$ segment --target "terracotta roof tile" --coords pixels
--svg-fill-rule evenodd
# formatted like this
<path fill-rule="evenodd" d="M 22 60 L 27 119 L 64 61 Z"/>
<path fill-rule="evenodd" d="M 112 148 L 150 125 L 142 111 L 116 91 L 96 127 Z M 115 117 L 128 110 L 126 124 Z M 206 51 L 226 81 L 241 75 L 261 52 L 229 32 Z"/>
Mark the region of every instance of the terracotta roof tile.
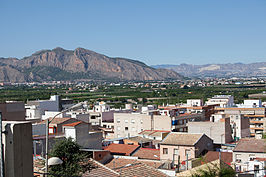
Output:
<path fill-rule="evenodd" d="M 203 157 L 203 161 L 204 163 L 208 163 L 216 160 L 219 159 L 219 152 L 217 151 L 208 151 L 208 153 Z M 221 152 L 221 160 L 226 163 L 230 165 L 232 161 L 232 152 Z"/>
<path fill-rule="evenodd" d="M 145 138 L 138 136 L 134 136 L 136 137 L 130 137 L 126 139 L 140 143 L 152 142 L 152 140 L 147 138 Z"/>
<path fill-rule="evenodd" d="M 241 139 L 236 146 L 233 151 L 236 152 L 266 152 L 266 139 L 253 139 L 249 138 L 251 139 L 245 138 L 247 139 Z"/>
<path fill-rule="evenodd" d="M 98 162 L 92 159 L 90 159 L 90 162 L 92 166 L 92 169 L 89 171 L 88 171 L 81 176 L 84 177 L 99 177 L 108 176 L 112 176 L 117 177 L 115 176 L 120 176 L 119 173 L 113 170 Z"/>
<path fill-rule="evenodd" d="M 110 168 L 113 169 L 125 166 L 129 164 L 131 164 L 140 163 L 145 164 L 154 168 L 157 168 L 163 164 L 162 162 L 153 160 L 136 159 L 129 159 L 119 158 L 117 159 L 115 158 L 113 159 L 109 162 L 106 164 L 105 165 Z"/>
<path fill-rule="evenodd" d="M 67 124 L 62 125 L 64 126 L 67 126 L 74 127 L 82 123 L 84 123 L 80 121 L 78 122 L 71 123 Z"/>
<path fill-rule="evenodd" d="M 135 163 L 137 164 L 130 164 L 124 167 L 122 167 L 114 170 L 119 171 L 121 176 L 132 177 L 165 177 L 169 176 L 156 169 L 145 164 L 139 163 Z"/>
<path fill-rule="evenodd" d="M 147 159 L 160 160 L 160 150 L 158 149 L 142 148 L 140 149 L 131 156 L 139 157 L 137 158 L 141 159 Z"/>
<path fill-rule="evenodd" d="M 104 148 L 104 150 L 108 150 L 109 151 L 113 154 L 119 154 L 129 156 L 137 149 L 141 146 L 137 145 L 133 145 L 123 144 L 118 144 L 112 143 L 114 144 L 111 144 L 108 146 Z"/>
<path fill-rule="evenodd" d="M 193 145 L 198 142 L 198 140 L 205 134 L 199 134 L 183 133 L 176 132 L 172 132 L 166 136 L 162 141 L 161 144 L 174 145 Z"/>

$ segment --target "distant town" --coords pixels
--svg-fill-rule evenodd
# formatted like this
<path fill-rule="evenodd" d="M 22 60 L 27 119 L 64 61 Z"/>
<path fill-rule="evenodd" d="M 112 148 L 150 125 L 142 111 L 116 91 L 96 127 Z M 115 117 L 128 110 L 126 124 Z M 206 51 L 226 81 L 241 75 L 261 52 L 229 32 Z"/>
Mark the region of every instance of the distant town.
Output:
<path fill-rule="evenodd" d="M 87 169 L 78 172 L 79 176 L 129 176 L 133 174 L 140 176 L 147 173 L 151 176 L 200 176 L 203 171 L 213 171 L 220 173 L 226 171 L 233 176 L 249 175 L 258 176 L 265 176 L 266 110 L 266 77 L 255 78 L 210 78 L 179 81 L 111 82 L 104 82 L 100 83 L 83 81 L 74 82 L 58 81 L 47 82 L 15 83 L 4 82 L 0 83 L 0 109 L 2 124 L 3 162 L 4 173 L 8 176 L 18 173 L 28 176 L 55 176 L 63 172 L 61 166 L 65 163 L 79 164 L 81 162 L 67 162 L 67 158 L 53 157 L 58 147 L 58 142 L 63 142 L 71 139 L 79 148 L 79 152 L 86 156 Z"/>

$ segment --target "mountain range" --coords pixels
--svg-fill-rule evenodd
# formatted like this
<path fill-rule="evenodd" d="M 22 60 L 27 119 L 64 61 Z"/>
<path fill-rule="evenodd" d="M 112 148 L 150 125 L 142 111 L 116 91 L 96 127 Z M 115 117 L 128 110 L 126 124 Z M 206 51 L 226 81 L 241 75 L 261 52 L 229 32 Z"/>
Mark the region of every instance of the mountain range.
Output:
<path fill-rule="evenodd" d="M 157 80 L 180 80 L 184 77 L 174 71 L 166 69 L 156 69 L 147 65 L 140 61 L 123 58 L 113 58 L 82 48 L 78 48 L 74 50 L 68 50 L 58 47 L 51 50 L 42 50 L 35 53 L 30 56 L 21 59 L 15 58 L 0 58 L 0 82 L 28 82 L 35 81 L 39 82 L 44 81 L 54 81 L 67 80 L 71 81 L 76 80 L 84 80 L 117 81 L 134 81 Z"/>
<path fill-rule="evenodd" d="M 235 77 L 256 77 L 261 76 L 265 77 L 266 75 L 266 62 L 257 62 L 255 63 L 251 63 L 247 64 L 239 63 L 217 64 L 213 64 L 197 65 L 190 64 L 170 65 L 154 65 L 151 67 L 158 68 L 170 69 L 172 70 L 183 75 L 184 76 L 192 78 L 199 77 L 199 78 L 210 77 L 226 78 Z"/>

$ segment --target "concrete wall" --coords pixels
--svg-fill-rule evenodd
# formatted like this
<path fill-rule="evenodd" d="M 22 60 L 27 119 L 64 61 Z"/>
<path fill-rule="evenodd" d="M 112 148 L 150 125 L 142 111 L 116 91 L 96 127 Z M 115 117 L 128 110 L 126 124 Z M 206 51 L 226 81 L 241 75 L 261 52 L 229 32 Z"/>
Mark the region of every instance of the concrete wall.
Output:
<path fill-rule="evenodd" d="M 248 169 L 246 162 L 250 161 L 251 159 L 249 158 L 265 158 L 265 153 L 261 153 L 249 152 L 234 152 L 233 150 L 233 161 L 235 164 L 236 168 L 240 169 L 239 168 L 240 166 L 241 171 L 247 171 Z M 241 160 L 240 162 L 238 161 L 237 160 L 237 159 Z"/>
<path fill-rule="evenodd" d="M 76 135 L 76 142 L 81 146 L 84 148 L 88 148 L 90 147 L 89 134 L 89 124 L 82 123 L 80 124 L 76 126 L 75 125 Z"/>
<path fill-rule="evenodd" d="M 178 164 L 178 156 L 180 156 L 180 162 L 185 161 L 186 159 L 186 152 L 189 151 L 190 151 L 190 155 L 189 159 L 194 158 L 195 158 L 195 147 L 191 146 L 181 146 L 165 145 L 160 145 L 160 157 L 161 161 L 174 160 L 174 163 L 177 164 Z M 166 148 L 168 149 L 168 154 L 163 154 L 163 149 Z M 174 150 L 177 149 L 178 149 L 178 154 L 174 154 Z"/>
<path fill-rule="evenodd" d="M 91 149 L 102 149 L 102 132 L 90 132 L 89 135 L 88 139 L 89 141 L 88 148 Z"/>
<path fill-rule="evenodd" d="M 228 118 L 223 122 L 188 122 L 188 133 L 203 133 L 210 137 L 214 142 L 216 144 L 223 144 L 228 143 L 232 141 L 231 131 L 229 119 Z"/>
<path fill-rule="evenodd" d="M 115 138 L 130 136 L 137 136 L 141 131 L 146 130 L 152 130 L 150 129 L 157 130 L 162 130 L 171 131 L 171 118 L 167 116 L 155 115 L 140 114 L 122 113 L 114 113 L 114 130 Z"/>
<path fill-rule="evenodd" d="M 203 100 L 201 99 L 187 99 L 187 106 L 202 106 L 203 104 Z"/>
<path fill-rule="evenodd" d="M 203 135 L 203 136 L 194 146 L 172 145 L 167 145 L 161 144 L 160 147 L 160 159 L 163 161 L 172 160 L 176 161 L 173 163 L 178 164 L 178 156 L 180 156 L 180 162 L 181 162 L 187 159 L 186 154 L 188 150 L 190 153 L 190 157 L 189 155 L 188 159 L 192 159 L 200 156 L 200 154 L 204 151 L 209 150 L 213 150 L 213 143 L 211 139 L 205 135 Z M 168 154 L 163 154 L 163 149 L 166 148 L 168 149 Z M 178 154 L 174 154 L 174 150 L 177 149 L 178 149 Z"/>
<path fill-rule="evenodd" d="M 226 108 L 224 109 L 224 113 L 229 115 L 232 114 L 240 114 L 238 113 L 242 114 L 247 115 L 249 114 L 254 115 L 265 115 L 265 108 L 263 107 L 261 108 Z"/>
<path fill-rule="evenodd" d="M 33 159 L 32 136 L 32 127 L 31 123 L 25 122 L 13 122 L 9 121 L 7 122 L 3 122 L 3 127 L 2 125 L 3 130 L 7 131 L 7 133 L 3 135 L 4 159 L 5 176 L 10 177 L 32 177 L 33 175 Z"/>
<path fill-rule="evenodd" d="M 46 133 L 46 125 L 44 124 L 32 124 L 32 135 L 45 135 Z"/>
<path fill-rule="evenodd" d="M 7 121 L 21 121 L 25 120 L 25 110 L 24 103 L 22 102 L 11 102 L 9 103 L 0 103 L 0 112 L 2 112 L 2 120 Z"/>

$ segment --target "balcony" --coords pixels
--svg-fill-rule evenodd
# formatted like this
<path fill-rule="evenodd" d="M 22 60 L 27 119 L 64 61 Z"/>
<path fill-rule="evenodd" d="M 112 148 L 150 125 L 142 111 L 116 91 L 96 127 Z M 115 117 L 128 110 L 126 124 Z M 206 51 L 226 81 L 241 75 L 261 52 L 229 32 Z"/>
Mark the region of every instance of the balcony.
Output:
<path fill-rule="evenodd" d="M 250 120 L 250 124 L 263 124 L 263 121 L 255 120 Z"/>

